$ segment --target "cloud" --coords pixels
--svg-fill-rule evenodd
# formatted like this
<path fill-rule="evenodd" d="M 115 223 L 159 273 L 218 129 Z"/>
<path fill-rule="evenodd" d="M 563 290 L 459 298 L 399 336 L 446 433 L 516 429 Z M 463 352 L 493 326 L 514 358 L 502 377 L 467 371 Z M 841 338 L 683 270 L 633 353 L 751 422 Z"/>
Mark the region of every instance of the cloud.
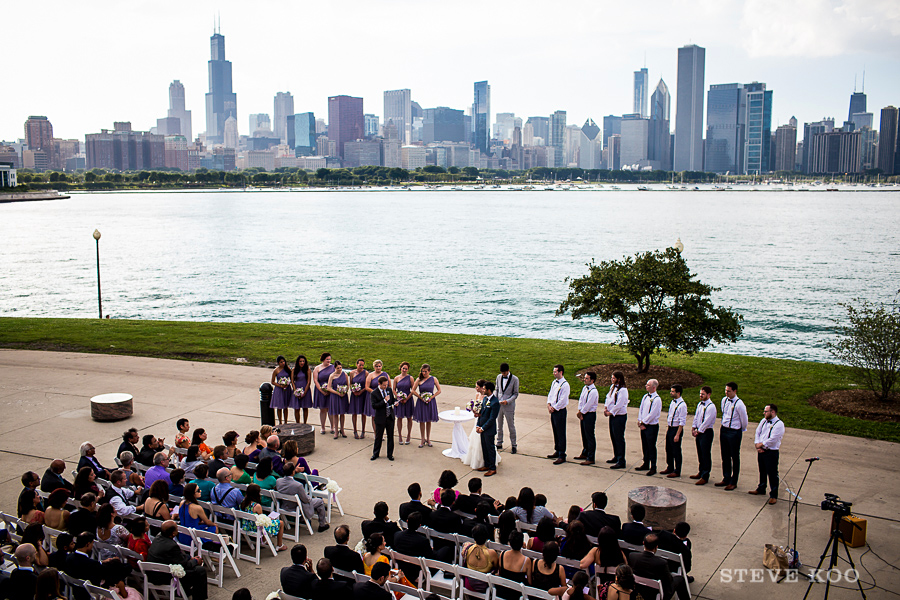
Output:
<path fill-rule="evenodd" d="M 747 0 L 743 8 L 740 27 L 743 33 L 743 46 L 751 57 L 827 57 L 864 52 L 895 57 L 900 50 L 900 4 L 894 0 L 776 0 Z"/>

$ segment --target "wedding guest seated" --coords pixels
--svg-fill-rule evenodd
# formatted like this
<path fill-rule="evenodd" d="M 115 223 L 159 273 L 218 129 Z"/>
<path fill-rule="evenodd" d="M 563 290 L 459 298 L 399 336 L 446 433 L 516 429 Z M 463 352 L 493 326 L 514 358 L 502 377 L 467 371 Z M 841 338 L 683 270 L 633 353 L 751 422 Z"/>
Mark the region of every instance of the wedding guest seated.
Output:
<path fill-rule="evenodd" d="M 169 473 L 171 483 L 168 487 L 169 494 L 173 496 L 183 496 L 184 490 L 185 471 L 180 468 L 176 468 Z"/>
<path fill-rule="evenodd" d="M 556 562 L 559 555 L 559 548 L 557 542 L 548 542 L 543 547 L 541 559 L 535 559 L 531 571 L 529 582 L 530 586 L 546 591 L 552 595 L 560 596 L 567 590 L 564 568 Z"/>
<path fill-rule="evenodd" d="M 632 522 L 626 523 L 622 525 L 621 534 L 621 539 L 630 544 L 638 545 L 642 545 L 645 536 L 653 530 L 649 527 L 645 526 L 643 523 L 646 513 L 645 507 L 639 504 L 633 504 L 630 510 Z"/>
<path fill-rule="evenodd" d="M 43 525 L 45 512 L 40 509 L 40 496 L 34 489 L 26 488 L 21 493 L 18 500 L 17 511 L 17 515 L 20 520 L 27 524 L 37 523 Z"/>
<path fill-rule="evenodd" d="M 280 445 L 280 441 L 277 435 L 270 435 L 266 441 L 266 448 L 259 453 L 257 460 L 258 463 L 268 458 L 271 462 L 272 466 L 272 471 L 276 473 L 280 476 L 282 472 L 283 461 L 281 456 L 278 451 Z"/>
<path fill-rule="evenodd" d="M 59 570 L 51 567 L 41 572 L 37 577 L 34 596 L 34 600 L 65 600 L 60 591 L 60 579 Z M 31 598 L 26 599 L 31 600 Z"/>
<path fill-rule="evenodd" d="M 453 499 L 449 507 L 454 503 L 461 493 L 454 489 L 458 484 L 458 480 L 455 474 L 452 470 L 444 470 L 441 474 L 438 483 L 438 487 L 434 490 L 432 498 L 429 497 L 428 504 L 433 507 L 441 503 L 444 497 L 443 492 L 448 490 L 453 492 Z"/>
<path fill-rule="evenodd" d="M 617 567 L 615 575 L 615 581 L 609 584 L 607 588 L 607 600 L 632 600 L 633 595 L 635 588 L 635 583 L 633 570 L 626 564 L 622 564 Z"/>
<path fill-rule="evenodd" d="M 433 509 L 421 502 L 422 492 L 421 487 L 419 483 L 413 483 L 408 486 L 407 490 L 410 501 L 401 504 L 398 511 L 399 518 L 404 521 L 408 521 L 409 515 L 413 512 L 419 512 L 422 518 L 422 523 L 427 526 Z"/>
<path fill-rule="evenodd" d="M 580 568 L 587 569 L 592 565 L 596 565 L 600 569 L 604 569 L 610 567 L 614 567 L 627 562 L 625 554 L 618 544 L 618 537 L 615 531 L 609 526 L 604 526 L 598 533 L 597 539 L 598 539 L 597 545 L 588 552 L 580 561 Z M 605 576 L 601 575 L 601 580 L 610 580 Z"/>
<path fill-rule="evenodd" d="M 544 507 L 536 506 L 534 491 L 529 487 L 522 487 L 516 502 L 516 506 L 511 510 L 521 522 L 537 525 L 543 517 L 547 517 L 556 520 L 552 512 Z"/>
<path fill-rule="evenodd" d="M 225 445 L 217 445 L 212 452 L 212 460 L 209 461 L 208 466 L 208 473 L 215 475 L 221 468 L 226 467 L 225 461 L 227 448 Z"/>
<path fill-rule="evenodd" d="M 111 485 L 109 499 L 109 503 L 113 508 L 119 517 L 125 517 L 136 512 L 136 510 L 144 508 L 142 504 L 136 507 L 128 502 L 137 498 L 141 491 L 140 487 L 135 491 L 125 487 L 126 479 L 124 472 L 120 470 L 116 470 L 112 474 L 110 478 Z"/>
<path fill-rule="evenodd" d="M 179 517 L 181 525 L 185 527 L 214 533 L 218 531 L 217 526 L 209 518 L 205 510 L 198 502 L 200 498 L 198 485 L 193 481 L 185 486 L 183 499 L 180 505 L 179 512 Z M 191 536 L 183 533 L 179 533 L 178 538 L 181 543 L 185 545 L 189 545 L 193 542 Z"/>
<path fill-rule="evenodd" d="M 297 442 L 294 440 L 289 440 L 282 446 L 282 457 L 285 462 L 293 462 L 295 465 L 295 473 L 303 473 L 307 474 L 318 475 L 318 471 L 311 468 L 305 458 L 299 456 L 299 448 Z"/>
<path fill-rule="evenodd" d="M 245 437 L 245 446 L 241 452 L 248 456 L 257 451 L 263 449 L 259 443 L 260 433 L 256 430 L 251 430 Z"/>
<path fill-rule="evenodd" d="M 90 466 L 86 466 L 79 469 L 74 481 L 74 497 L 77 499 L 86 493 L 91 493 L 98 498 L 102 498 L 105 493 L 96 483 L 97 474 Z"/>
<path fill-rule="evenodd" d="M 319 533 L 325 531 L 330 527 L 327 518 L 327 508 L 323 499 L 317 497 L 313 498 L 309 497 L 302 483 L 293 477 L 295 465 L 288 461 L 284 466 L 284 477 L 278 479 L 276 483 L 276 491 L 283 494 L 296 495 L 300 500 L 303 514 L 308 520 L 313 518 L 314 513 L 317 517 Z M 296 507 L 296 503 L 285 500 L 279 503 L 287 510 L 292 510 Z"/>
<path fill-rule="evenodd" d="M 516 525 L 518 520 L 513 512 L 509 510 L 506 510 L 499 515 L 497 526 L 497 542 L 504 544 L 508 544 L 508 539 L 512 532 L 517 530 Z"/>
<path fill-rule="evenodd" d="M 677 590 L 679 600 L 690 600 L 682 576 L 673 576 L 669 570 L 667 561 L 657 556 L 656 552 L 658 548 L 658 537 L 654 532 L 645 536 L 643 543 L 643 552 L 634 551 L 628 555 L 628 564 L 632 567 L 635 577 L 643 577 L 660 581 L 663 589 L 662 600 L 669 600 Z M 638 589 L 644 597 L 652 596 L 652 591 L 638 585 Z"/>
<path fill-rule="evenodd" d="M 579 561 L 590 552 L 592 545 L 588 539 L 585 532 L 584 524 L 577 520 L 572 522 L 560 547 L 560 555 L 564 558 Z M 571 578 L 578 569 L 577 567 L 564 566 L 567 578 Z"/>
<path fill-rule="evenodd" d="M 591 497 L 592 503 L 592 509 L 583 511 L 577 519 L 584 523 L 587 535 L 592 536 L 597 536 L 601 528 L 605 526 L 610 526 L 618 537 L 621 530 L 621 523 L 619 517 L 605 512 L 608 500 L 607 495 L 603 492 L 599 491 L 593 493 Z"/>
<path fill-rule="evenodd" d="M 243 494 L 239 489 L 231 485 L 232 477 L 231 470 L 227 467 L 223 467 L 217 472 L 216 477 L 218 482 L 210 493 L 210 501 L 214 504 L 227 508 L 237 508 L 243 500 Z"/>
<path fill-rule="evenodd" d="M 565 530 L 567 530 L 570 524 L 576 520 L 577 520 L 582 511 L 581 507 L 577 505 L 571 505 L 568 512 L 567 516 L 565 520 L 559 522 L 558 526 Z"/>
<path fill-rule="evenodd" d="M 431 516 L 430 527 L 436 531 L 443 533 L 460 533 L 463 526 L 462 518 L 450 508 L 457 498 L 454 489 L 444 489 L 441 498 L 441 503 Z M 447 540 L 433 539 L 433 547 L 436 555 L 439 560 L 450 563 L 454 562 L 454 557 L 456 548 L 455 544 Z"/>
<path fill-rule="evenodd" d="M 149 533 L 150 528 L 146 518 L 139 517 L 126 522 L 125 526 L 129 533 L 126 542 L 127 548 L 139 554 L 146 561 L 149 548 L 151 544 Z"/>
<path fill-rule="evenodd" d="M 144 504 L 144 514 L 148 517 L 159 520 L 167 520 L 171 519 L 171 514 L 168 507 L 169 495 L 169 486 L 161 478 L 152 484 L 149 491 L 149 495 Z"/>
<path fill-rule="evenodd" d="M 308 558 L 306 547 L 302 544 L 298 543 L 293 546 L 290 553 L 292 562 L 292 565 L 282 568 L 280 574 L 280 578 L 281 588 L 286 594 L 302 598 L 310 598 L 312 593 L 312 585 L 316 578 L 312 571 L 312 561 Z"/>
<path fill-rule="evenodd" d="M 50 493 L 59 488 L 64 488 L 70 492 L 70 494 L 74 491 L 74 487 L 72 483 L 68 482 L 63 476 L 66 466 L 66 462 L 60 459 L 55 459 L 50 464 L 40 481 L 40 488 L 42 492 Z"/>
<path fill-rule="evenodd" d="M 208 435 L 202 427 L 194 430 L 192 436 L 191 445 L 195 445 L 198 446 L 200 457 L 205 461 L 212 455 L 212 449 L 205 443 L 208 438 Z"/>
<path fill-rule="evenodd" d="M 350 528 L 346 525 L 342 524 L 337 527 L 334 532 L 334 538 L 337 545 L 324 547 L 324 556 L 330 560 L 334 568 L 349 572 L 365 573 L 361 555 L 348 546 L 350 535 Z M 337 576 L 338 580 L 344 580 L 352 583 L 356 580 Z"/>
<path fill-rule="evenodd" d="M 543 517 L 538 523 L 535 531 L 528 541 L 527 548 L 536 552 L 541 552 L 546 544 L 550 542 L 558 542 L 555 531 L 556 528 L 554 519 L 550 517 Z"/>
<path fill-rule="evenodd" d="M 142 442 L 142 447 L 136 458 L 137 462 L 148 467 L 154 465 L 154 458 L 157 453 L 166 451 L 163 438 L 157 438 L 151 434 L 143 435 Z M 166 454 L 171 455 L 171 450 Z"/>
<path fill-rule="evenodd" d="M 488 530 L 484 525 L 478 524 L 471 533 L 475 543 L 469 542 L 464 544 L 461 550 L 461 566 L 474 571 L 485 574 L 494 572 L 499 564 L 499 556 L 496 550 L 487 548 Z M 481 581 L 464 577 L 463 584 L 466 589 L 479 593 L 484 593 L 487 589 L 487 584 Z"/>
<path fill-rule="evenodd" d="M 516 507 L 517 503 L 517 496 L 508 496 L 505 502 L 502 510 L 509 511 Z"/>
<path fill-rule="evenodd" d="M 326 558 L 321 558 L 316 565 L 316 573 L 319 579 L 312 582 L 312 591 L 310 600 L 352 600 L 353 596 L 353 589 L 351 585 L 344 581 L 339 581 L 334 579 L 334 570 L 330 560 Z"/>
<path fill-rule="evenodd" d="M 132 452 L 128 451 L 125 451 L 120 454 L 120 461 L 122 465 L 120 469 L 125 475 L 128 486 L 143 487 L 144 483 L 143 477 L 133 469 L 134 460 Z"/>
<path fill-rule="evenodd" d="M 85 532 L 95 533 L 97 528 L 96 515 L 97 496 L 89 492 L 82 495 L 80 499 L 80 507 L 71 513 L 68 522 L 68 532 L 74 536 L 78 535 Z"/>
<path fill-rule="evenodd" d="M 208 596 L 207 587 L 207 573 L 201 557 L 193 557 L 184 553 L 174 540 L 177 530 L 177 525 L 174 521 L 168 520 L 163 523 L 161 532 L 152 540 L 147 557 L 148 561 L 163 564 L 180 564 L 185 571 L 185 576 L 180 578 L 180 582 L 192 600 L 206 600 Z M 151 583 L 162 584 L 169 582 L 172 577 L 165 573 L 149 573 L 147 576 Z"/>
<path fill-rule="evenodd" d="M 45 535 L 42 524 L 37 523 L 32 523 L 23 529 L 20 545 L 29 544 L 35 547 L 36 552 L 35 565 L 41 567 L 47 567 L 49 564 L 49 555 L 44 548 L 43 544 L 45 539 Z"/>
<path fill-rule="evenodd" d="M 170 460 L 168 455 L 163 452 L 157 452 L 153 458 L 153 467 L 147 470 L 144 479 L 146 487 L 152 487 L 156 481 L 163 481 L 169 488 L 172 483 L 169 472 L 167 470 Z"/>
<path fill-rule="evenodd" d="M 44 513 L 44 525 L 53 529 L 60 530 L 66 530 L 71 512 L 65 509 L 66 503 L 70 496 L 69 492 L 64 488 L 59 488 L 50 493 L 47 499 L 47 507 Z"/>
<path fill-rule="evenodd" d="M 40 483 L 40 478 L 37 473 L 30 471 L 23 473 L 21 480 L 23 489 L 20 493 L 20 496 L 27 491 L 36 491 Z M 40 509 L 44 508 L 41 504 Z"/>
<path fill-rule="evenodd" d="M 391 575 L 391 570 L 389 565 L 385 563 L 377 563 L 371 568 L 370 579 L 364 582 L 358 582 L 354 585 L 353 592 L 353 600 L 390 600 L 394 597 L 383 587 L 388 580 L 396 580 Z"/>
<path fill-rule="evenodd" d="M 200 491 L 200 500 L 206 502 L 210 502 L 210 493 L 215 486 L 216 483 L 207 478 L 208 472 L 208 468 L 206 464 L 199 464 L 194 470 L 195 479 L 193 481 L 198 487 Z"/>
<path fill-rule="evenodd" d="M 178 432 L 175 437 L 175 447 L 186 449 L 191 446 L 191 438 L 186 434 L 190 429 L 190 424 L 188 419 L 184 418 L 177 419 L 176 425 Z"/>
<path fill-rule="evenodd" d="M 386 502 L 380 501 L 373 506 L 374 518 L 371 520 L 366 520 L 362 522 L 361 529 L 363 537 L 368 540 L 374 532 L 382 534 L 387 544 L 393 546 L 394 535 L 401 529 L 395 522 L 388 520 L 389 508 Z"/>
<path fill-rule="evenodd" d="M 386 546 L 386 542 L 384 536 L 376 532 L 365 538 L 365 547 L 366 551 L 363 555 L 363 559 L 364 571 L 366 575 L 370 575 L 375 564 L 380 562 L 389 565 L 390 561 L 383 553 Z"/>
<path fill-rule="evenodd" d="M 179 461 L 178 466 L 180 468 L 185 472 L 185 475 L 192 475 L 196 466 L 204 462 L 200 454 L 199 446 L 192 445 L 187 449 L 187 453 L 183 459 Z"/>
<path fill-rule="evenodd" d="M 116 523 L 116 512 L 111 504 L 105 504 L 97 510 L 97 530 L 96 534 L 97 540 L 114 545 L 124 546 L 127 542 L 128 530 L 122 525 Z M 105 553 L 101 552 L 100 560 L 112 556 L 118 556 L 117 554 Z"/>
<path fill-rule="evenodd" d="M 252 475 L 245 470 L 250 458 L 244 454 L 238 454 L 234 460 L 234 465 L 230 468 L 233 483 L 242 484 L 248 484 L 252 483 Z"/>
<path fill-rule="evenodd" d="M 77 471 L 81 471 L 82 468 L 89 467 L 94 471 L 96 475 L 104 479 L 108 479 L 111 471 L 99 463 L 95 457 L 96 449 L 90 442 L 84 442 L 80 448 L 80 459 L 77 466 Z"/>
<path fill-rule="evenodd" d="M 690 573 L 692 566 L 692 553 L 691 542 L 688 538 L 691 527 L 687 522 L 679 522 L 671 532 L 664 530 L 656 532 L 659 540 L 659 548 L 671 552 L 681 555 L 686 572 Z M 680 566 L 670 561 L 670 570 L 675 571 Z M 689 576 L 688 579 L 691 583 L 694 579 Z M 45 512 L 45 524 L 48 515 Z"/>
<path fill-rule="evenodd" d="M 272 435 L 274 431 L 273 427 L 268 425 L 263 425 L 260 429 L 257 444 L 257 449 L 249 454 L 250 462 L 259 462 L 259 455 L 266 447 L 267 438 Z"/>
<path fill-rule="evenodd" d="M 588 574 L 582 571 L 576 571 L 570 579 L 566 592 L 562 596 L 562 600 L 595 600 L 590 596 L 589 583 L 589 578 Z"/>
<path fill-rule="evenodd" d="M 226 447 L 225 456 L 227 458 L 233 459 L 240 451 L 237 446 L 239 435 L 236 431 L 231 430 L 225 433 L 222 438 L 224 446 Z"/>
<path fill-rule="evenodd" d="M 498 565 L 498 576 L 511 581 L 527 585 L 533 562 L 521 552 L 524 540 L 524 536 L 522 532 L 514 530 L 509 533 L 508 542 L 510 549 L 501 553 Z M 506 600 L 518 600 L 522 596 L 514 590 L 497 586 L 495 589 L 497 597 Z"/>
<path fill-rule="evenodd" d="M 256 484 L 250 484 L 246 489 L 244 501 L 241 503 L 240 510 L 258 515 L 265 514 L 267 511 L 263 509 L 260 493 L 260 487 Z M 265 531 L 271 536 L 275 536 L 277 546 L 276 551 L 280 552 L 288 548 L 282 543 L 284 526 L 285 526 L 284 520 L 276 513 L 270 513 L 269 516 L 272 520 L 272 524 L 265 527 Z M 255 521 L 250 521 L 246 519 L 240 519 L 240 525 L 243 530 L 252 533 L 256 533 L 258 527 Z"/>
<path fill-rule="evenodd" d="M 69 553 L 74 552 L 75 548 L 74 536 L 68 533 L 62 533 L 57 536 L 56 543 L 57 550 L 50 555 L 49 560 L 49 566 L 61 570 L 64 568 L 66 558 Z"/>
<path fill-rule="evenodd" d="M 488 539 L 494 542 L 495 536 L 495 529 L 494 525 L 490 523 L 490 517 L 492 513 L 493 507 L 489 501 L 485 500 L 476 505 L 474 518 L 467 517 L 463 519 L 463 533 L 471 537 L 473 529 L 478 525 L 484 525 L 488 531 Z"/>
<path fill-rule="evenodd" d="M 37 583 L 37 575 L 34 567 L 37 551 L 31 544 L 20 544 L 13 553 L 18 565 L 9 575 L 9 579 L 5 583 L 4 590 L 4 597 L 14 600 L 29 600 L 35 598 L 35 590 Z"/>
<path fill-rule="evenodd" d="M 394 540 L 391 546 L 393 550 L 406 555 L 431 559 L 435 558 L 432 548 L 426 535 L 417 531 L 422 524 L 422 513 L 414 512 L 409 514 L 407 522 L 408 528 L 398 532 L 394 536 Z M 398 565 L 408 580 L 413 582 L 417 580 L 421 569 L 418 563 L 410 563 L 398 561 Z"/>
<path fill-rule="evenodd" d="M 137 456 L 140 452 L 136 445 L 139 440 L 138 430 L 135 428 L 130 428 L 121 435 L 123 440 L 120 444 L 116 453 L 116 456 L 121 458 L 121 454 L 127 451 L 132 453 L 132 456 Z"/>
<path fill-rule="evenodd" d="M 271 459 L 267 457 L 260 460 L 257 466 L 257 469 L 253 476 L 253 484 L 258 485 L 261 489 L 272 490 L 276 489 L 277 479 L 272 471 L 272 463 Z M 271 506 L 272 502 L 271 497 L 264 496 L 261 501 L 263 506 L 267 508 Z"/>
<path fill-rule="evenodd" d="M 482 493 L 482 479 L 475 477 L 470 479 L 467 485 L 469 491 L 469 495 L 459 495 L 452 508 L 454 510 L 469 514 L 474 514 L 476 506 L 483 501 L 487 501 L 491 509 L 491 514 L 498 515 L 502 506 L 500 503 L 490 496 Z"/>

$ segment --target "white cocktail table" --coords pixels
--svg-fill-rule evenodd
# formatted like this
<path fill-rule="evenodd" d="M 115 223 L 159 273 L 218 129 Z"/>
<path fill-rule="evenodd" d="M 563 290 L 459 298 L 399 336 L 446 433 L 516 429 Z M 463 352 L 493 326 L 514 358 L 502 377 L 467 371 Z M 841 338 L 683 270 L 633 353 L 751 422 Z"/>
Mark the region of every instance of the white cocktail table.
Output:
<path fill-rule="evenodd" d="M 449 410 L 438 413 L 441 420 L 454 423 L 451 448 L 444 450 L 443 453 L 447 457 L 460 459 L 466 456 L 468 452 L 468 435 L 463 425 L 465 423 L 475 419 L 475 415 L 473 413 L 463 410 L 457 415 L 454 410 Z"/>

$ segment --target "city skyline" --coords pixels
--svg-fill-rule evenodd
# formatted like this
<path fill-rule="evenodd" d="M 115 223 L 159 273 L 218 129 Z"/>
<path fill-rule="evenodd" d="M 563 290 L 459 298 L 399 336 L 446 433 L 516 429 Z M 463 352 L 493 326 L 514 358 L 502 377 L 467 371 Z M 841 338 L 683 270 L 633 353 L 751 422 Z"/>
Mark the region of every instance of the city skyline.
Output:
<path fill-rule="evenodd" d="M 482 46 L 453 53 L 436 44 L 423 43 L 421 52 L 408 53 L 408 45 L 386 39 L 377 25 L 396 6 L 420 6 L 404 1 L 376 3 L 347 2 L 343 9 L 325 6 L 309 7 L 308 16 L 314 21 L 348 14 L 348 9 L 371 19 L 348 19 L 345 43 L 329 46 L 328 63 L 316 64 L 315 54 L 303 53 L 243 18 L 238 3 L 202 3 L 180 8 L 180 19 L 168 21 L 144 5 L 120 6 L 88 16 L 59 3 L 58 18 L 47 24 L 49 39 L 64 39 L 72 27 L 90 27 L 92 37 L 76 51 L 78 69 L 65 69 L 50 79 L 38 68 L 19 72 L 19 92 L 6 102 L 0 120 L 0 140 L 23 137 L 22 124 L 30 114 L 48 115 L 58 138 L 80 138 L 114 121 L 131 121 L 136 130 L 148 130 L 167 109 L 167 87 L 177 78 L 185 87 L 185 109 L 204 116 L 204 94 L 208 92 L 209 36 L 213 33 L 212 14 L 221 11 L 221 32 L 228 38 L 228 60 L 233 63 L 234 92 L 240 97 L 239 130 L 251 113 L 272 113 L 272 99 L 279 90 L 293 93 L 296 111 L 326 115 L 329 96 L 347 95 L 365 98 L 367 111 L 378 115 L 385 90 L 411 88 L 411 97 L 423 107 L 445 106 L 464 110 L 472 104 L 472 81 L 487 80 L 491 85 L 491 114 L 510 111 L 523 118 L 565 110 L 571 124 L 629 112 L 633 106 L 633 73 L 646 63 L 651 84 L 662 78 L 675 88 L 678 48 L 693 43 L 706 48 L 705 85 L 760 81 L 776 92 L 772 110 L 772 130 L 795 114 L 801 123 L 832 117 L 842 123 L 850 93 L 861 88 L 864 67 L 870 113 L 899 100 L 900 84 L 894 75 L 900 54 L 900 35 L 891 33 L 900 20 L 885 3 L 808 1 L 804 11 L 779 6 L 779 12 L 797 22 L 786 30 L 764 21 L 758 10 L 773 3 L 766 0 L 720 6 L 698 1 L 660 8 L 650 18 L 630 7 L 600 8 L 591 3 L 573 2 L 587 16 L 560 35 L 550 30 L 539 44 L 528 36 L 509 33 L 518 50 L 514 60 L 495 58 Z M 616 21 L 616 28 L 604 28 L 604 40 L 624 40 L 613 60 L 559 60 L 559 56 L 593 56 L 590 20 Z M 463 41 L 476 37 L 476 27 L 461 15 L 472 2 L 452 3 L 441 27 L 453 29 Z M 527 11 L 538 4 L 499 2 L 483 7 L 484 17 Z M 295 8 L 262 2 L 285 16 L 269 27 L 280 31 Z M 379 69 L 358 68 L 354 46 L 372 46 L 364 56 Z M 37 65 L 56 52 L 52 43 L 36 51 Z M 144 26 L 138 30 L 113 25 L 139 18 Z M 103 98 L 93 102 L 66 101 L 60 87 L 76 98 Z M 137 76 L 102 78 L 96 74 L 120 71 Z M 25 43 L 25 33 L 14 30 L 9 41 Z M 26 13 L 19 6 L 10 8 L 12 18 Z M 843 7 L 840 20 L 833 17 L 835 3 Z M 327 37 L 312 29 L 310 42 Z M 87 65 L 96 72 L 90 77 L 83 76 Z"/>

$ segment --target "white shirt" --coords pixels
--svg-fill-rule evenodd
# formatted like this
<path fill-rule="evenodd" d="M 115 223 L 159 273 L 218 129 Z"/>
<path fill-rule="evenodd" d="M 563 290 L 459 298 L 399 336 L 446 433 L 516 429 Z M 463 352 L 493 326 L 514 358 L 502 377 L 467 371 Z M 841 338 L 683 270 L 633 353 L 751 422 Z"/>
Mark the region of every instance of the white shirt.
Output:
<path fill-rule="evenodd" d="M 658 424 L 662 406 L 662 400 L 656 392 L 649 394 L 645 394 L 641 401 L 639 412 L 639 422 L 645 425 L 654 425 Z"/>
<path fill-rule="evenodd" d="M 757 427 L 755 435 L 755 443 L 761 443 L 766 450 L 778 450 L 785 431 L 784 423 L 777 416 L 770 420 L 762 419 Z"/>
<path fill-rule="evenodd" d="M 556 379 L 552 382 L 550 390 L 548 394 L 548 404 L 557 411 L 566 408 L 569 399 L 570 387 L 567 381 L 563 378 Z"/>
<path fill-rule="evenodd" d="M 671 427 L 685 426 L 686 422 L 687 412 L 686 404 L 682 398 L 676 398 L 671 401 L 668 412 L 667 424 Z"/>
<path fill-rule="evenodd" d="M 734 429 L 738 429 L 741 431 L 746 431 L 748 424 L 748 418 L 746 408 L 742 400 L 736 396 L 732 400 L 725 396 L 722 400 L 722 417 L 721 424 L 723 428 Z"/>
<path fill-rule="evenodd" d="M 717 414 L 717 410 L 714 404 L 708 399 L 705 401 L 700 403 L 698 406 L 693 419 L 692 428 L 701 433 L 714 426 Z"/>
<path fill-rule="evenodd" d="M 606 410 L 610 412 L 611 416 L 627 415 L 627 408 L 629 401 L 628 391 L 625 387 L 621 387 L 616 391 L 614 393 L 614 386 L 610 386 L 610 389 L 607 395 L 605 404 Z"/>
<path fill-rule="evenodd" d="M 599 402 L 599 394 L 594 384 L 589 384 L 582 389 L 578 404 L 578 411 L 583 414 L 586 414 L 590 412 L 596 412 Z"/>
<path fill-rule="evenodd" d="M 123 517 L 136 512 L 136 508 L 133 506 L 126 503 L 123 497 L 127 499 L 132 497 L 135 495 L 133 491 L 129 489 L 112 486 L 112 490 L 110 494 L 109 504 L 113 507 L 118 516 Z"/>

